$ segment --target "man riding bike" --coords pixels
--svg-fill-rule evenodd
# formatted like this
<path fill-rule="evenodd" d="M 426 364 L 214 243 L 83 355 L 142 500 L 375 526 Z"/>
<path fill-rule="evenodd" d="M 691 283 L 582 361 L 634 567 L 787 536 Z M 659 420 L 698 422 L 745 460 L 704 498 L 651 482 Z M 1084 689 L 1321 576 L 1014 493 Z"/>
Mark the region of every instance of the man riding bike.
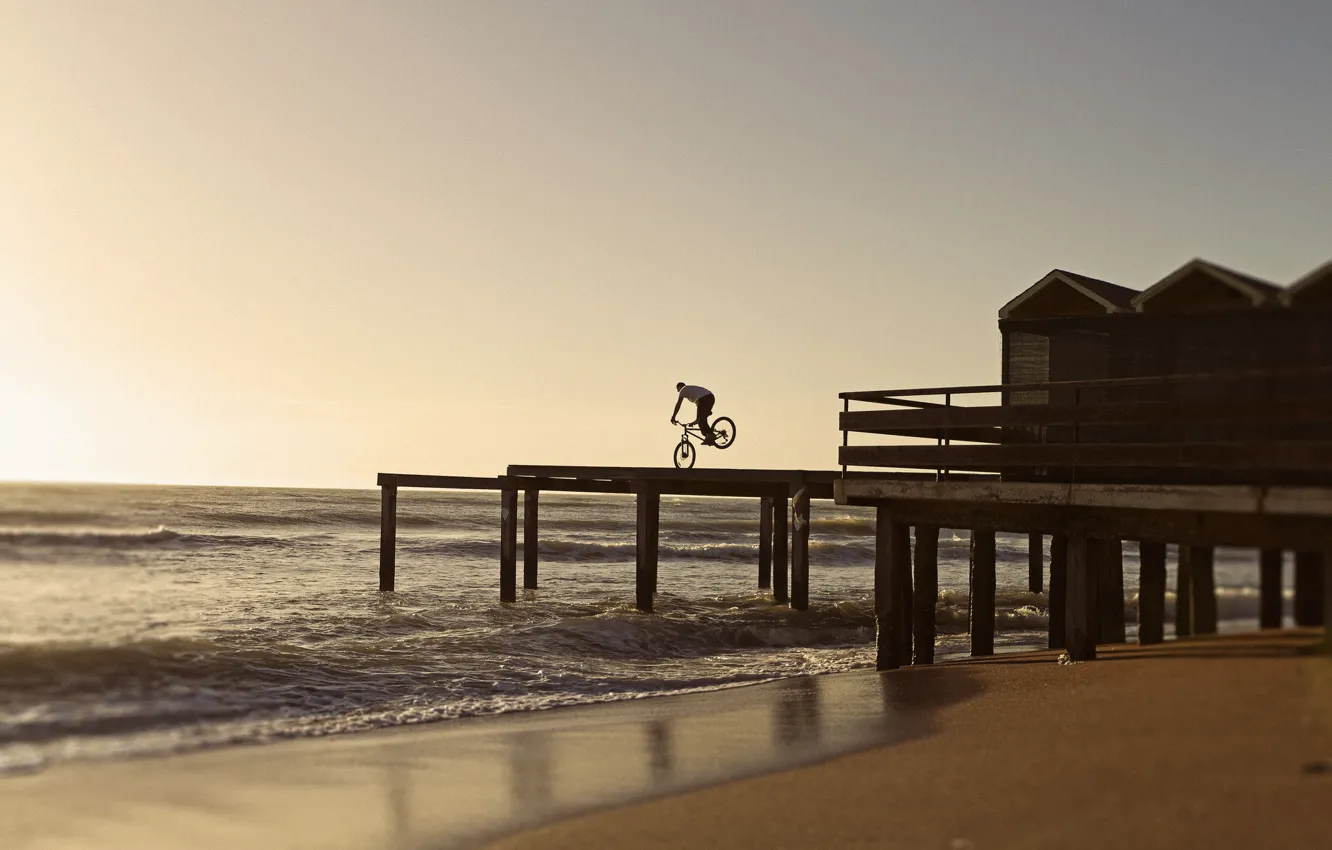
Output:
<path fill-rule="evenodd" d="M 676 386 L 679 395 L 671 419 L 671 424 L 678 424 L 677 417 L 682 403 L 687 400 L 695 404 L 697 411 L 697 418 L 695 424 L 699 426 L 704 437 L 703 446 L 716 446 L 715 435 L 707 419 L 713 410 L 715 403 L 715 397 L 713 393 L 704 387 L 679 382 Z"/>

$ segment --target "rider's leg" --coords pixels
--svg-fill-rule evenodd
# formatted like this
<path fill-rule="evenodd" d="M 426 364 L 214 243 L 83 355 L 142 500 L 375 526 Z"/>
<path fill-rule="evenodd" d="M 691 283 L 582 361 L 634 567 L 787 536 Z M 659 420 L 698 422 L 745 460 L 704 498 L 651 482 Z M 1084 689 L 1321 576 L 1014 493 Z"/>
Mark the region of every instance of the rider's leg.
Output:
<path fill-rule="evenodd" d="M 708 419 L 712 412 L 715 404 L 715 395 L 709 394 L 700 399 L 697 404 L 698 416 L 696 422 L 700 427 L 704 437 L 704 445 L 715 445 L 715 435 Z"/>

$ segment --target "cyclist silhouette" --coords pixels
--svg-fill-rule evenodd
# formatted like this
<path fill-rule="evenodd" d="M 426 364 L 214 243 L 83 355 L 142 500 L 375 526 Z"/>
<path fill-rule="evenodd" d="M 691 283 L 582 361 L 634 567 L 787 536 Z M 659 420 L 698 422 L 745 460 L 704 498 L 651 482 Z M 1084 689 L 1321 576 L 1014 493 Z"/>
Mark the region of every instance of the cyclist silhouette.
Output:
<path fill-rule="evenodd" d="M 700 428 L 704 436 L 703 445 L 708 446 L 715 446 L 715 435 L 708 419 L 714 408 L 716 399 L 711 391 L 701 386 L 689 385 L 679 381 L 676 386 L 679 395 L 671 419 L 671 424 L 678 424 L 677 417 L 682 403 L 687 400 L 695 404 L 697 409 L 697 418 L 695 422 Z"/>

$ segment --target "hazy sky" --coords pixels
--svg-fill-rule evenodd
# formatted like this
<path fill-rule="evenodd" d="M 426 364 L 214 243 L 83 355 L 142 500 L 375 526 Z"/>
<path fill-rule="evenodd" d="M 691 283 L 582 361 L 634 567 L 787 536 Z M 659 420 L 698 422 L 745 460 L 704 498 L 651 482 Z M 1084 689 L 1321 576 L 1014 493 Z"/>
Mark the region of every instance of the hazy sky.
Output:
<path fill-rule="evenodd" d="M 372 486 L 377 470 L 497 475 L 507 463 L 670 465 L 675 381 L 706 384 L 740 427 L 735 447 L 702 455 L 704 465 L 830 468 L 836 464 L 838 391 L 999 380 L 997 308 L 1055 266 L 1142 288 L 1197 255 L 1285 284 L 1332 256 L 1332 4 L 1324 0 L 1090 0 L 930 2 L 366 2 L 0 0 L 0 478 Z"/>

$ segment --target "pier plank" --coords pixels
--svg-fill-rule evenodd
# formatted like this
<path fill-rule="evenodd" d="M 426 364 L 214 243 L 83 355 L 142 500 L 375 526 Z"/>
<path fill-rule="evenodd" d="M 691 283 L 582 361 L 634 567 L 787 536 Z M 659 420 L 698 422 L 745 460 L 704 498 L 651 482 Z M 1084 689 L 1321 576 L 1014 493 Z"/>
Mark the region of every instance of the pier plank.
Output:
<path fill-rule="evenodd" d="M 913 611 L 913 635 L 914 665 L 925 665 L 934 663 L 936 635 L 936 611 L 938 595 L 938 554 L 939 527 L 918 524 L 915 528 Z"/>
<path fill-rule="evenodd" d="M 1164 642 L 1165 599 L 1167 583 L 1166 565 L 1166 547 L 1164 543 L 1153 541 L 1139 541 L 1140 571 L 1138 609 L 1138 641 L 1142 646 Z"/>
<path fill-rule="evenodd" d="M 1072 443 L 932 446 L 928 445 L 890 446 L 844 446 L 839 448 L 839 463 L 851 466 L 870 466 L 977 471 L 999 471 L 1010 467 L 1085 468 L 1133 468 L 1153 470 L 1201 469 L 1251 475 L 1259 469 L 1264 475 L 1276 471 L 1332 473 L 1332 442 L 1285 442 L 1209 443 Z"/>

